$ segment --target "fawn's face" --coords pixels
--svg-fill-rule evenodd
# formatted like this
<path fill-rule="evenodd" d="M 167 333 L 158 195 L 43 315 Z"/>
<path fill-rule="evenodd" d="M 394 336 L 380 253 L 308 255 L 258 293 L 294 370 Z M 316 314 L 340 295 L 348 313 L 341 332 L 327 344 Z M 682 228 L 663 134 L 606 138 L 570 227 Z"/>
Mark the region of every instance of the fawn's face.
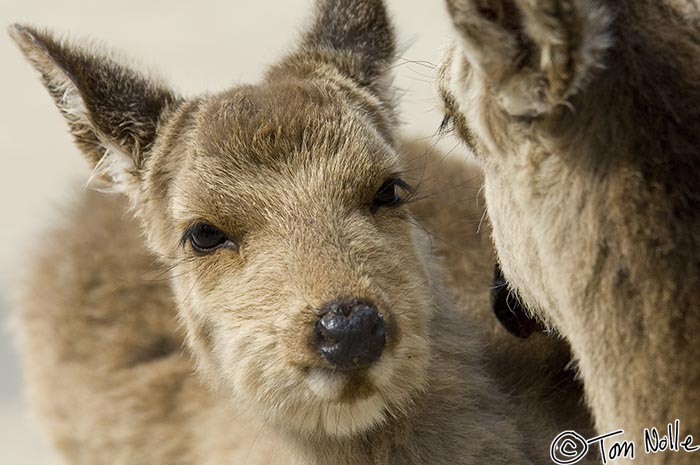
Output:
<path fill-rule="evenodd" d="M 393 37 L 381 2 L 323 2 L 319 5 L 316 20 L 296 52 L 271 69 L 259 86 L 240 86 L 222 93 L 188 100 L 180 98 L 167 87 L 112 60 L 30 28 L 17 26 L 10 31 L 26 56 L 41 73 L 45 85 L 64 114 L 79 145 L 100 176 L 130 197 L 134 210 L 143 223 L 149 246 L 169 265 L 177 305 L 201 371 L 233 395 L 235 405 L 289 431 L 344 435 L 363 431 L 407 407 L 413 394 L 424 387 L 429 354 L 428 326 L 432 305 L 421 240 L 403 205 L 412 191 L 393 145 L 393 110 L 383 82 L 394 52 Z"/>
<path fill-rule="evenodd" d="M 431 307 L 426 275 L 414 226 L 409 222 L 404 204 L 410 194 L 396 152 L 374 127 L 374 123 L 335 86 L 297 80 L 244 87 L 198 102 L 175 119 L 187 122 L 172 140 L 162 142 L 170 151 L 152 159 L 152 178 L 144 180 L 153 192 L 165 193 L 168 202 L 152 201 L 156 207 L 145 215 L 160 218 L 149 231 L 158 252 L 171 258 L 174 289 L 191 344 L 204 371 L 231 388 L 235 398 L 253 411 L 262 411 L 266 418 L 304 430 L 323 430 L 332 434 L 344 434 L 367 428 L 404 403 L 423 385 L 427 360 L 427 324 Z M 180 160 L 172 169 L 172 153 Z"/>

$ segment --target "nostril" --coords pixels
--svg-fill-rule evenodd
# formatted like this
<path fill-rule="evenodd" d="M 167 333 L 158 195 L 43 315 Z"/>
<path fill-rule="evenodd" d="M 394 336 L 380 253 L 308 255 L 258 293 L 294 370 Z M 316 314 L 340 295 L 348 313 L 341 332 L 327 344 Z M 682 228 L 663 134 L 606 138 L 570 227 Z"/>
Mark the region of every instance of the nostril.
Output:
<path fill-rule="evenodd" d="M 334 302 L 324 306 L 316 326 L 318 338 L 316 342 L 321 356 L 338 369 L 350 370 L 365 367 L 376 361 L 381 355 L 386 341 L 386 337 L 383 319 L 380 313 L 369 303 L 359 300 L 347 302 Z"/>

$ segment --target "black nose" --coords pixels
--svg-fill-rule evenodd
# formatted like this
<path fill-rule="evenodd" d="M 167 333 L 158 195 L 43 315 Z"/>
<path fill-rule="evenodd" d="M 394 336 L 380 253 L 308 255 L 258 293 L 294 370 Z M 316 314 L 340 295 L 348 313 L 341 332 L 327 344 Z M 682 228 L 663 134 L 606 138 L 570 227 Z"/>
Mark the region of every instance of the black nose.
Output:
<path fill-rule="evenodd" d="M 323 358 L 335 367 L 342 370 L 354 370 L 369 366 L 381 356 L 386 341 L 385 328 L 382 317 L 374 307 L 362 300 L 350 300 L 348 301 L 336 301 L 325 305 L 316 324 L 317 336 L 317 346 Z"/>

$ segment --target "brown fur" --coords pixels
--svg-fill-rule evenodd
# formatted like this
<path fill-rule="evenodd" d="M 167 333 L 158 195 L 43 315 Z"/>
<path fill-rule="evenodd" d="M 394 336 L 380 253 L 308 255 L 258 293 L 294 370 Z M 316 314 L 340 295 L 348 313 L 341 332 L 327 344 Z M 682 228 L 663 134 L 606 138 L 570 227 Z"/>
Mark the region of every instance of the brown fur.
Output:
<path fill-rule="evenodd" d="M 700 149 L 700 32 L 691 2 L 625 1 L 495 1 L 447 0 L 457 36 L 440 69 L 439 89 L 460 135 L 473 148 L 485 171 L 485 196 L 502 271 L 535 313 L 551 324 L 570 342 L 599 433 L 623 428 L 642 449 L 642 428 L 654 426 L 664 431 L 667 423 L 680 418 L 684 434 L 700 434 L 700 369 L 695 361 L 700 357 Z M 695 464 L 696 456 L 681 452 L 652 455 L 638 454 L 636 463 Z"/>
<path fill-rule="evenodd" d="M 126 463 L 174 464 L 268 463 L 275 447 L 278 463 L 331 464 L 510 464 L 547 463 L 547 443 L 560 428 L 586 428 L 587 418 L 578 405 L 578 388 L 566 371 L 567 350 L 543 334 L 523 342 L 508 335 L 489 314 L 487 299 L 493 262 L 487 233 L 475 234 L 482 212 L 478 202 L 479 177 L 473 169 L 426 155 L 427 147 L 399 147 L 394 135 L 395 118 L 386 73 L 394 53 L 392 33 L 381 2 L 323 2 L 299 50 L 272 68 L 262 83 L 185 100 L 172 91 L 109 59 L 27 27 L 15 27 L 13 37 L 41 74 L 98 177 L 129 196 L 133 220 L 124 201 L 89 191 L 47 242 L 62 245 L 43 252 L 27 287 L 21 317 L 27 379 L 58 447 L 73 464 Z M 348 375 L 331 371 L 310 343 L 319 307 L 338 296 L 361 297 L 375 302 L 387 320 L 389 343 L 380 360 L 367 370 Z M 201 220 L 215 225 L 236 240 L 236 245 L 203 255 L 194 252 L 183 232 Z M 379 186 L 389 176 L 400 176 L 416 187 L 410 204 L 373 211 L 369 208 Z M 446 281 L 454 288 L 463 288 L 456 304 L 444 289 L 431 252 L 443 256 L 450 271 Z"/>

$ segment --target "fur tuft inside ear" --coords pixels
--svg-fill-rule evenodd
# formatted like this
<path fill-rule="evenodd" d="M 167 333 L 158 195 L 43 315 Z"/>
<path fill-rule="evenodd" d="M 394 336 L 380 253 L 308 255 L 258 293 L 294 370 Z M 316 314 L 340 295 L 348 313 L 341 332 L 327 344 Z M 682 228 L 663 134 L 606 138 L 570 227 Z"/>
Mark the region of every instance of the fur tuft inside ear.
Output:
<path fill-rule="evenodd" d="M 138 189 L 139 176 L 133 158 L 124 152 L 118 147 L 108 141 L 102 141 L 103 154 L 99 161 L 95 164 L 91 176 L 85 184 L 101 192 L 110 193 L 124 192 L 133 195 Z"/>
<path fill-rule="evenodd" d="M 99 178 L 111 184 L 111 190 L 128 191 L 134 188 L 145 159 L 157 136 L 157 129 L 165 112 L 176 105 L 178 100 L 172 92 L 159 82 L 145 77 L 131 68 L 121 64 L 107 54 L 93 52 L 84 47 L 56 39 L 52 34 L 27 26 L 16 24 L 9 27 L 9 33 L 28 60 L 41 75 L 42 81 L 66 120 L 78 146 L 83 151 L 94 170 L 93 178 Z"/>
<path fill-rule="evenodd" d="M 557 105 L 567 104 L 567 99 L 582 90 L 595 73 L 596 68 L 603 67 L 605 52 L 612 44 L 610 29 L 612 18 L 607 9 L 594 0 L 497 0 L 489 3 L 479 0 L 448 0 L 448 8 L 459 39 L 459 45 L 467 61 L 489 84 L 502 108 L 512 116 L 534 117 L 547 112 Z"/>

